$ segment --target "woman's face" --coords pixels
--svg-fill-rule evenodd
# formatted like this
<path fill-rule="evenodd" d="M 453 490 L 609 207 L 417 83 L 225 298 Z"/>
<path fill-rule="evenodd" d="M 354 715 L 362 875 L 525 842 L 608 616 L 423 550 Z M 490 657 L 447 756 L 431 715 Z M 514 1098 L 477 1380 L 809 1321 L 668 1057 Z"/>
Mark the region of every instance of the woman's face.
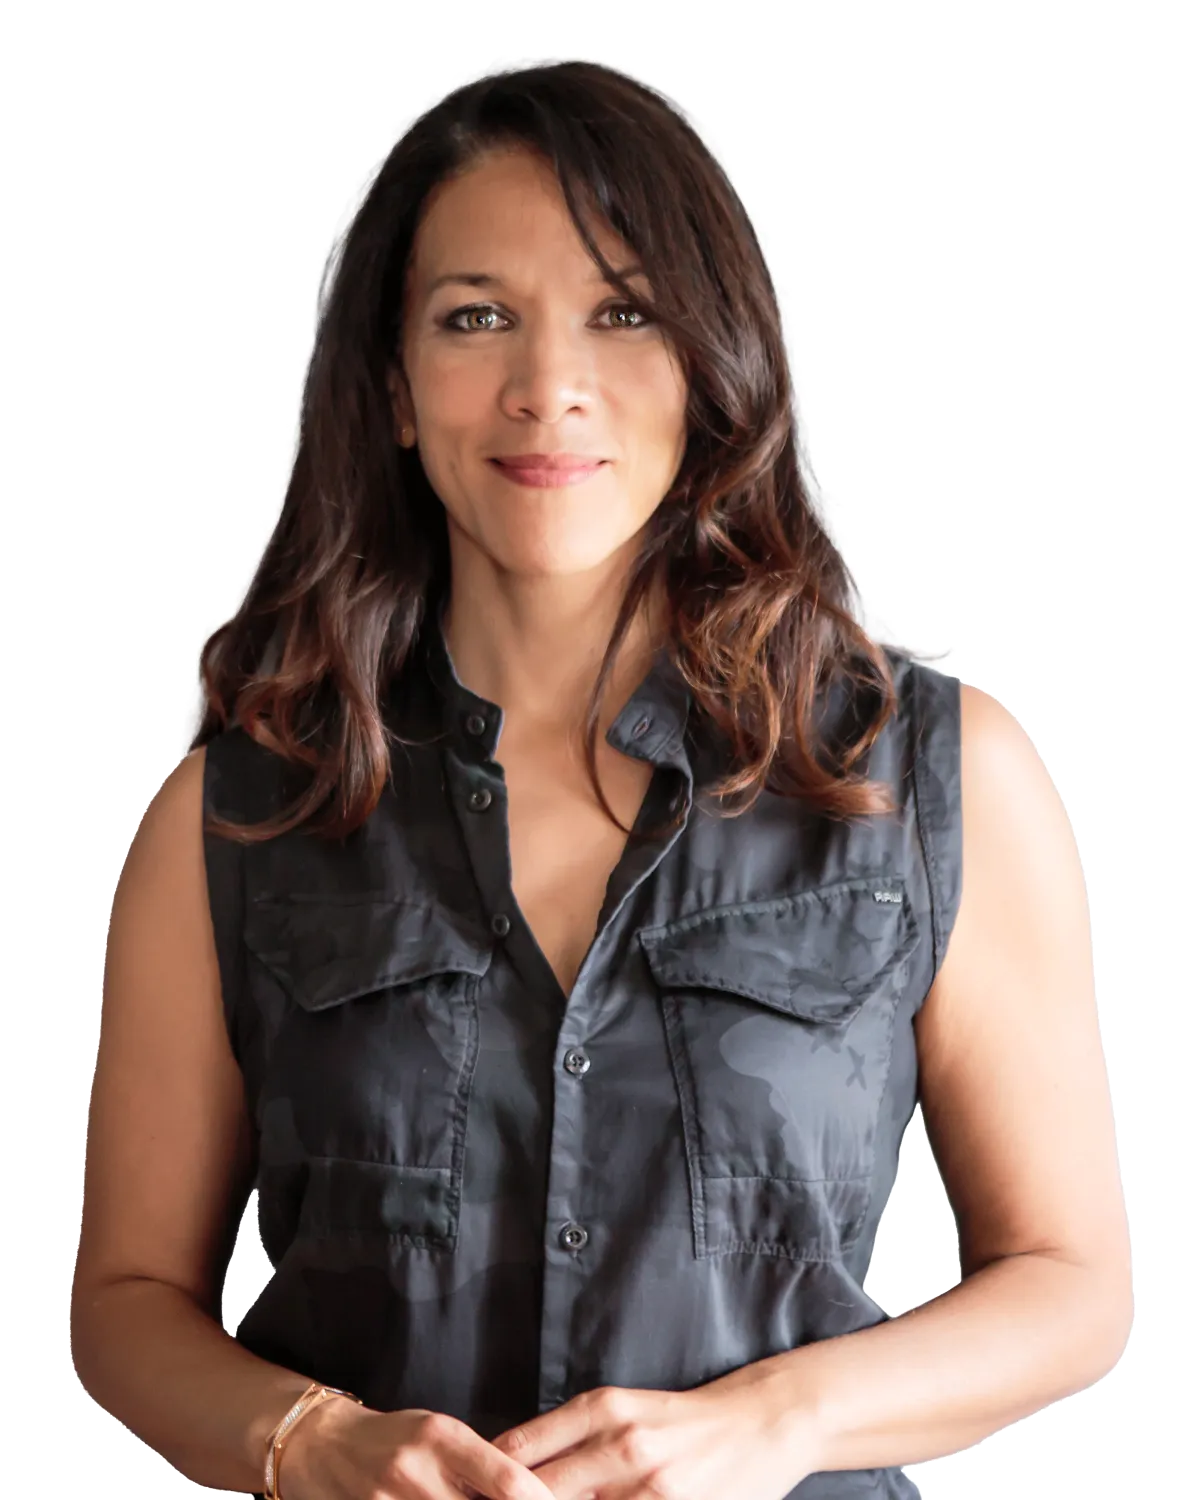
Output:
<path fill-rule="evenodd" d="M 635 549 L 634 539 L 672 484 L 684 454 L 687 388 L 682 371 L 657 323 L 642 320 L 600 276 L 575 230 L 553 172 L 529 153 L 501 152 L 433 191 L 415 238 L 406 289 L 402 351 L 404 373 L 389 371 L 397 440 L 416 444 L 428 480 L 446 508 L 452 551 L 479 549 L 499 570 L 527 576 L 566 575 L 597 567 Z M 520 483 L 494 460 L 529 453 L 569 453 L 604 462 L 581 482 L 539 487 Z M 607 225 L 597 224 L 594 233 L 609 262 L 622 271 L 633 258 Z M 637 289 L 648 296 L 651 285 L 642 277 Z"/>

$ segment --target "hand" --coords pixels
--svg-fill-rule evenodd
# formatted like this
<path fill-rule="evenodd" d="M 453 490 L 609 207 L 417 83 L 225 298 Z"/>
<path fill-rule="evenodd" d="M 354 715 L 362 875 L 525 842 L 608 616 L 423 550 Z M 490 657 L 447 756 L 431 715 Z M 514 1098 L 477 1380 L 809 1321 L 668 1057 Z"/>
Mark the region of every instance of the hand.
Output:
<path fill-rule="evenodd" d="M 344 1399 L 330 1399 L 302 1418 L 281 1452 L 277 1487 L 283 1500 L 360 1500 L 369 1494 L 375 1500 L 462 1500 L 464 1494 L 507 1500 L 555 1500 L 545 1483 L 518 1461 L 502 1453 L 467 1424 L 448 1414 L 417 1408 L 382 1413 Z"/>
<path fill-rule="evenodd" d="M 604 1386 L 577 1396 L 556 1409 L 501 1433 L 492 1442 L 502 1453 L 513 1456 L 545 1483 L 556 1500 L 729 1500 L 781 1500 L 813 1470 L 814 1439 L 798 1416 L 788 1416 L 772 1403 L 762 1382 L 740 1378 L 739 1370 L 731 1376 L 681 1392 Z"/>

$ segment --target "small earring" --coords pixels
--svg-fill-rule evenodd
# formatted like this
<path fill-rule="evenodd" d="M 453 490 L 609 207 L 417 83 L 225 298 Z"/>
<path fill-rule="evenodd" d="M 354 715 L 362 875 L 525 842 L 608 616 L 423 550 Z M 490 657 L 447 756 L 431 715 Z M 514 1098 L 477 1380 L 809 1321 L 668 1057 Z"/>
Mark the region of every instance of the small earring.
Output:
<path fill-rule="evenodd" d="M 401 428 L 401 443 L 407 447 L 410 437 L 415 437 L 415 431 L 410 427 L 406 425 Z"/>

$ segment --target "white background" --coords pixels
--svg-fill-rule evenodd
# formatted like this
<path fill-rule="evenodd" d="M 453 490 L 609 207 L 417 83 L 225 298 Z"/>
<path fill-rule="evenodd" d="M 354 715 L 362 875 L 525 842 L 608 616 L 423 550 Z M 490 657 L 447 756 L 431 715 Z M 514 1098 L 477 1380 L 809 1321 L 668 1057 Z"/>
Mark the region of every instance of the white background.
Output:
<path fill-rule="evenodd" d="M 668 4 L 389 6 L 385 4 L 38 5 L 6 23 L 3 44 L 3 504 L 7 847 L 3 1386 L 5 1488 L 182 1498 L 197 1489 L 90 1399 L 73 1374 L 67 1318 L 112 890 L 141 815 L 194 732 L 201 642 L 238 604 L 283 501 L 323 261 L 382 158 L 414 117 L 450 89 L 490 69 L 577 57 L 607 62 L 662 90 L 684 109 L 731 176 L 760 234 L 783 309 L 805 435 L 830 524 L 864 596 L 871 629 L 942 657 L 935 664 L 1001 699 L 1031 734 L 1068 808 L 1088 878 L 1100 1010 L 1134 1242 L 1137 1319 L 1124 1358 L 1106 1379 L 963 1452 L 907 1468 L 928 1500 L 1182 1495 L 1194 1483 L 1196 1091 L 1197 925 L 1194 607 L 1198 310 L 1196 7 L 1180 4 L 745 4 L 698 13 Z M 953 1221 L 916 1115 L 866 1288 L 894 1317 L 957 1281 Z M 231 1331 L 269 1274 L 250 1205 L 228 1280 L 225 1321 Z"/>

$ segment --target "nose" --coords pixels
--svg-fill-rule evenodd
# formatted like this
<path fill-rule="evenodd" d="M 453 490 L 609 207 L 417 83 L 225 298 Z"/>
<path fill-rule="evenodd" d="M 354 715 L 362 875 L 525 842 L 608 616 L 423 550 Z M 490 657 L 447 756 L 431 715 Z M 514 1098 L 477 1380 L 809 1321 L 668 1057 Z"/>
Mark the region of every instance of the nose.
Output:
<path fill-rule="evenodd" d="M 595 397 L 594 353 L 588 344 L 586 330 L 575 330 L 560 321 L 547 318 L 527 320 L 523 326 L 507 335 L 503 343 L 507 360 L 500 403 L 506 415 L 518 420 L 532 417 L 547 424 L 556 422 L 569 412 L 584 413 L 593 408 Z"/>

